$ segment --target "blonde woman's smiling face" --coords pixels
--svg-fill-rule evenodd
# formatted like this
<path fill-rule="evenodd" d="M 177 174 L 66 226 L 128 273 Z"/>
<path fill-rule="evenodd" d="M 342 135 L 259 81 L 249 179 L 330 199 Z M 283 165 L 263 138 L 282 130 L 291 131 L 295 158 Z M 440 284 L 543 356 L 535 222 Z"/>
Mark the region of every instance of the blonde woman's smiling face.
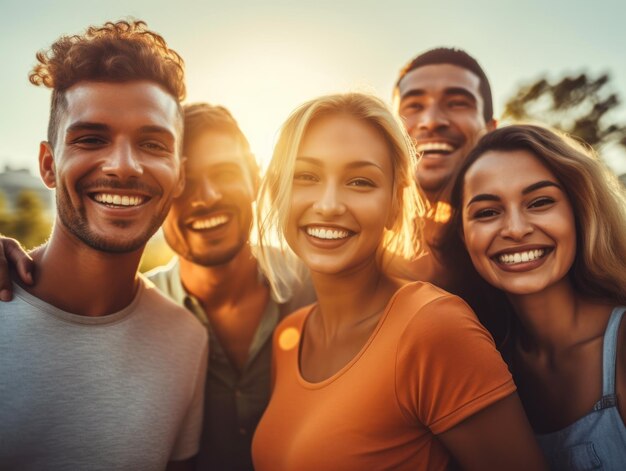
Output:
<path fill-rule="evenodd" d="M 488 151 L 471 166 L 465 175 L 462 208 L 464 241 L 473 263 L 477 270 L 489 283 L 511 295 L 520 295 L 537 293 L 565 279 L 574 260 L 576 249 L 576 230 L 574 214 L 568 197 L 555 175 L 531 152 L 524 150 L 511 151 Z"/>
<path fill-rule="evenodd" d="M 292 187 L 292 201 L 285 234 L 286 240 L 294 251 L 313 272 L 338 273 L 357 269 L 375 260 L 376 252 L 382 240 L 385 227 L 393 216 L 393 168 L 389 148 L 381 133 L 367 122 L 345 114 L 337 114 L 315 120 L 307 130 L 300 146 L 296 161 Z"/>

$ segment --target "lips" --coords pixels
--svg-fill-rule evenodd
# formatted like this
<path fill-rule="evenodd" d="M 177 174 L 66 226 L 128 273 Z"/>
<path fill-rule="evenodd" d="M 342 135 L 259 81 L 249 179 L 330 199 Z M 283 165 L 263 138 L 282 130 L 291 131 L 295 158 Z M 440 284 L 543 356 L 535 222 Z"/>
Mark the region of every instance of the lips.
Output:
<path fill-rule="evenodd" d="M 338 228 L 318 226 L 307 226 L 305 230 L 308 235 L 319 239 L 330 240 L 334 240 L 345 239 L 351 235 L 350 231 L 344 229 Z"/>
<path fill-rule="evenodd" d="M 230 221 L 232 217 L 229 215 L 223 214 L 207 217 L 197 218 L 187 221 L 186 226 L 193 230 L 200 231 L 213 229 L 224 225 Z"/>
<path fill-rule="evenodd" d="M 425 142 L 417 141 L 416 148 L 418 153 L 426 156 L 434 154 L 449 154 L 455 151 L 458 147 L 447 141 L 431 141 Z"/>
<path fill-rule="evenodd" d="M 527 267 L 532 268 L 541 264 L 546 256 L 554 249 L 550 247 L 536 247 L 534 248 L 528 248 L 512 250 L 502 251 L 491 257 L 497 264 L 507 269 L 514 269 Z"/>
<path fill-rule="evenodd" d="M 149 198 L 143 195 L 122 194 L 107 192 L 90 193 L 90 197 L 95 201 L 101 204 L 104 204 L 110 207 L 132 207 L 144 204 Z"/>

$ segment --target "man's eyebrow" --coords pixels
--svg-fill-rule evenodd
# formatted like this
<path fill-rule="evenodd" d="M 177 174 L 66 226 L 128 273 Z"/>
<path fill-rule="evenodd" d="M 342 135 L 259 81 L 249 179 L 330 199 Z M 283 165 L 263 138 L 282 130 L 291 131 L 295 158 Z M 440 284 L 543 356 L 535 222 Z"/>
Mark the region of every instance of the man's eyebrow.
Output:
<path fill-rule="evenodd" d="M 465 88 L 459 87 L 449 87 L 451 88 L 446 88 L 444 91 L 444 95 L 448 96 L 455 95 L 461 95 L 475 102 L 477 101 L 477 97 L 471 92 Z"/>
<path fill-rule="evenodd" d="M 418 97 L 422 96 L 426 94 L 426 91 L 422 89 L 410 89 L 405 93 L 401 94 L 400 99 L 401 100 L 410 97 Z"/>
<path fill-rule="evenodd" d="M 156 125 L 145 125 L 147 126 L 143 126 L 138 130 L 142 133 L 154 133 L 167 134 L 173 138 L 175 137 L 173 132 L 169 129 L 165 127 Z"/>
<path fill-rule="evenodd" d="M 98 131 L 105 132 L 110 130 L 110 127 L 102 123 L 86 122 L 79 121 L 72 124 L 68 127 L 66 133 L 76 132 L 83 131 Z"/>
<path fill-rule="evenodd" d="M 461 95 L 475 102 L 477 101 L 477 97 L 471 92 L 465 88 L 461 87 L 450 87 L 443 90 L 445 96 Z M 418 88 L 409 90 L 400 97 L 401 100 L 410 97 L 418 97 L 423 96 L 427 94 L 426 90 Z"/>
<path fill-rule="evenodd" d="M 108 125 L 101 123 L 79 121 L 70 125 L 67 129 L 67 133 L 86 131 L 108 132 L 112 130 Z M 173 139 L 175 137 L 173 132 L 166 127 L 155 125 L 146 125 L 139 128 L 139 133 L 150 134 L 166 134 Z"/>
<path fill-rule="evenodd" d="M 522 194 L 525 195 L 532 192 L 542 188 L 549 187 L 555 187 L 561 190 L 562 190 L 562 187 L 557 183 L 552 181 L 546 180 L 544 180 L 530 185 L 522 190 Z"/>
<path fill-rule="evenodd" d="M 467 203 L 466 207 L 467 207 L 474 203 L 484 201 L 501 201 L 500 197 L 496 195 L 490 194 L 478 194 L 471 198 L 469 202 Z"/>

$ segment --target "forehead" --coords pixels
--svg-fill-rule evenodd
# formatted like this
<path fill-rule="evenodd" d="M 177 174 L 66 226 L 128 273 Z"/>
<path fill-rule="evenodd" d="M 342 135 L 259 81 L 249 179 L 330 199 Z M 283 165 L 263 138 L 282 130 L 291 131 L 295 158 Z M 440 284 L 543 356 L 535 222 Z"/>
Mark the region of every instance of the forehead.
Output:
<path fill-rule="evenodd" d="M 306 131 L 300 145 L 299 156 L 315 157 L 323 160 L 327 164 L 344 164 L 351 160 L 371 160 L 386 168 L 390 168 L 392 164 L 388 144 L 379 130 L 369 123 L 346 114 L 338 114 L 317 119 L 313 121 Z"/>
<path fill-rule="evenodd" d="M 468 196 L 480 193 L 496 193 L 500 194 L 513 193 L 519 193 L 523 189 L 539 181 L 548 180 L 558 184 L 558 180 L 549 168 L 544 165 L 541 160 L 532 153 L 526 150 L 504 151 L 494 151 L 487 152 L 475 161 L 466 173 L 464 181 L 465 195 Z"/>
<path fill-rule="evenodd" d="M 432 64 L 419 67 L 408 72 L 401 80 L 399 84 L 399 92 L 401 98 L 409 92 L 420 91 L 428 95 L 442 94 L 445 90 L 453 88 L 459 88 L 464 89 L 472 94 L 478 100 L 482 100 L 480 93 L 480 80 L 478 76 L 469 70 L 462 67 L 450 64 Z"/>
<path fill-rule="evenodd" d="M 159 126 L 171 132 L 177 139 L 181 137 L 180 117 L 178 105 L 175 99 L 155 83 L 147 81 L 134 81 L 132 82 L 79 82 L 68 89 L 65 93 L 67 105 L 64 118 L 67 126 L 77 122 L 97 123 L 106 125 L 112 129 L 123 130 L 131 130 L 147 126 Z"/>
<path fill-rule="evenodd" d="M 217 131 L 206 131 L 197 136 L 191 143 L 187 145 L 187 168 L 201 168 L 230 163 L 250 170 L 245 150 L 237 137 L 227 132 Z"/>

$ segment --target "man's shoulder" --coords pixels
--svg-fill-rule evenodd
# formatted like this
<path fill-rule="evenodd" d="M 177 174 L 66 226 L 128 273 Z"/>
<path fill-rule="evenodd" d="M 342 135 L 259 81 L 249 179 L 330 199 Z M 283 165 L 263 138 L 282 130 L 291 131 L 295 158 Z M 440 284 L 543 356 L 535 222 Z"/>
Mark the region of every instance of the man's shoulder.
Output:
<path fill-rule="evenodd" d="M 151 322 L 175 331 L 186 330 L 197 333 L 202 336 L 206 335 L 206 330 L 198 320 L 185 308 L 177 303 L 167 296 L 149 279 L 144 275 L 139 275 L 143 285 L 143 294 L 141 299 L 137 306 L 138 310 L 146 311 Z"/>
<path fill-rule="evenodd" d="M 180 284 L 179 265 L 177 257 L 173 257 L 166 265 L 156 267 L 145 273 L 144 276 L 146 278 L 162 292 L 168 296 L 173 297 L 174 287 L 175 282 Z"/>

